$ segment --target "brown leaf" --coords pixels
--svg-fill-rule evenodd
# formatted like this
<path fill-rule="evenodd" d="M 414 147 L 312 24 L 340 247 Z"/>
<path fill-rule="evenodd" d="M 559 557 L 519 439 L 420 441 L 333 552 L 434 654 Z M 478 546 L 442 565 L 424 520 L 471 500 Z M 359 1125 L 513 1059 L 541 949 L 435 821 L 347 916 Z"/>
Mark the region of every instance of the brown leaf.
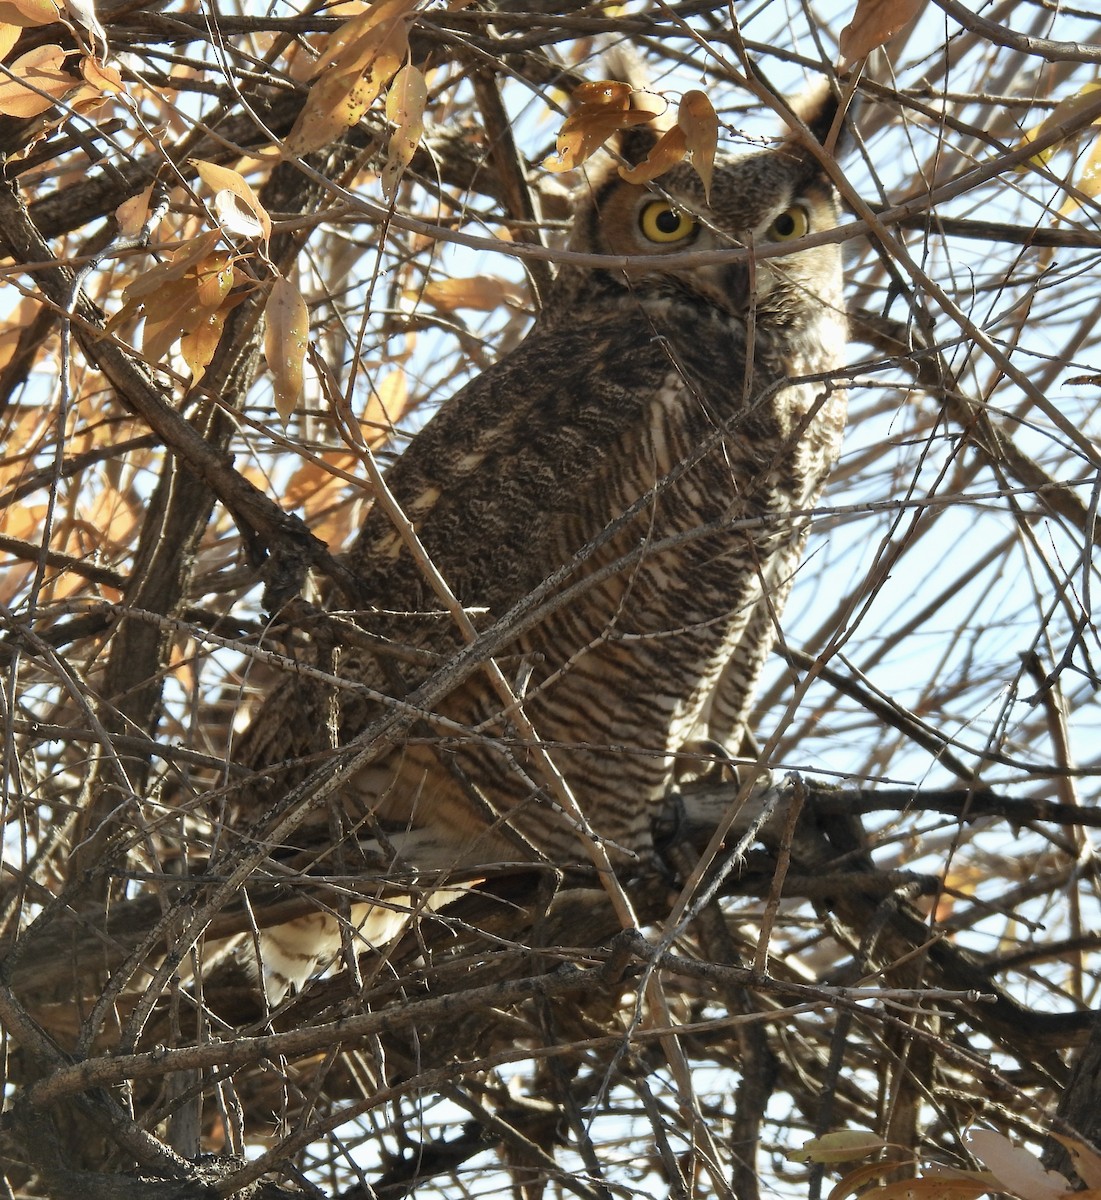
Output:
<path fill-rule="evenodd" d="M 718 117 L 707 95 L 699 89 L 685 92 L 679 107 L 677 124 L 685 135 L 687 152 L 690 156 L 692 165 L 704 185 L 705 199 L 709 200 L 719 129 Z"/>
<path fill-rule="evenodd" d="M 273 377 L 274 395 L 277 412 L 285 425 L 293 414 L 301 397 L 304 378 L 304 366 L 309 334 L 309 314 L 307 306 L 297 287 L 285 277 L 279 277 L 274 281 L 265 309 L 265 356 Z"/>
<path fill-rule="evenodd" d="M 653 111 L 631 108 L 632 88 L 621 81 L 594 81 L 580 84 L 571 98 L 580 105 L 563 123 L 556 142 L 556 153 L 543 161 L 543 168 L 557 173 L 573 169 L 588 159 L 619 129 L 651 122 L 656 115 Z"/>
<path fill-rule="evenodd" d="M 408 27 L 414 15 L 416 0 L 377 0 L 370 8 L 347 21 L 328 38 L 314 72 L 315 80 L 305 104 L 286 141 L 287 153 L 299 156 L 320 148 L 358 121 L 378 96 L 382 88 L 395 74 L 408 54 Z"/>
<path fill-rule="evenodd" d="M 666 131 L 651 150 L 643 162 L 631 168 L 620 166 L 619 171 L 620 176 L 629 183 L 638 184 L 649 182 L 661 176 L 672 167 L 683 160 L 687 151 L 687 138 L 684 130 L 678 125 Z"/>
<path fill-rule="evenodd" d="M 1068 1150 L 1077 1173 L 1090 1190 L 1101 1190 L 1101 1155 L 1088 1146 L 1075 1139 L 1053 1132 L 1049 1134 Z M 1067 382 L 1078 382 L 1076 379 Z M 1097 382 L 1096 378 L 1092 381 Z"/>
<path fill-rule="evenodd" d="M 924 6 L 926 0 L 858 0 L 856 11 L 851 22 L 841 32 L 839 42 L 841 53 L 848 63 L 864 57 L 873 50 L 883 45 L 915 18 Z"/>

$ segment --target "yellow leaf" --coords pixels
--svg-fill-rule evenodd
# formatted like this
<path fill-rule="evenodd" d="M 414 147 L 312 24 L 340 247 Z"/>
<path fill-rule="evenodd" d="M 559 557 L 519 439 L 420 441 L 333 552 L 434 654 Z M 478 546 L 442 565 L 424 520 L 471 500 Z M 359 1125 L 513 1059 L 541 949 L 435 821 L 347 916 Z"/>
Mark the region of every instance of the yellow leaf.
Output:
<path fill-rule="evenodd" d="M 424 131 L 424 113 L 428 95 L 426 82 L 423 73 L 413 65 L 406 65 L 398 71 L 391 82 L 386 101 L 386 117 L 395 127 L 388 146 L 387 158 L 381 173 L 383 195 L 390 203 L 394 200 L 401 175 L 412 159 Z"/>
<path fill-rule="evenodd" d="M 687 138 L 684 130 L 678 125 L 666 131 L 651 150 L 643 162 L 631 168 L 620 166 L 619 171 L 620 176 L 629 183 L 642 184 L 658 178 L 683 159 L 687 150 Z"/>
<path fill-rule="evenodd" d="M 907 24 L 916 17 L 924 6 L 926 0 L 859 0 L 852 21 L 841 31 L 839 43 L 842 54 L 848 63 L 864 57 L 891 39 Z"/>
<path fill-rule="evenodd" d="M 719 128 L 718 117 L 707 95 L 698 89 L 684 93 L 679 109 L 677 125 L 685 134 L 687 152 L 691 157 L 692 166 L 704 184 L 705 198 L 709 200 Z"/>
<path fill-rule="evenodd" d="M 295 411 L 301 397 L 304 378 L 304 366 L 309 334 L 309 316 L 308 309 L 297 287 L 288 279 L 281 277 L 275 280 L 265 308 L 265 354 L 273 379 L 275 406 L 285 426 Z"/>
<path fill-rule="evenodd" d="M 1064 125 L 1068 126 L 1067 137 L 1075 136 L 1080 132 L 1077 119 L 1081 111 L 1094 105 L 1097 100 L 1097 92 L 1101 87 L 1101 83 L 1093 82 L 1085 85 L 1077 92 L 1060 102 L 1044 120 L 1027 131 L 1017 143 L 1017 148 L 1025 147 L 1055 131 Z M 1041 166 L 1050 160 L 1067 138 L 1049 145 L 1028 160 L 1032 165 Z M 1026 171 L 1029 164 L 1023 163 L 1017 167 L 1018 172 Z M 1101 124 L 1101 117 L 1093 119 L 1093 125 Z"/>
<path fill-rule="evenodd" d="M 266 240 L 270 238 L 272 226 L 271 219 L 251 186 L 237 171 L 212 163 L 193 159 L 193 164 L 204 183 L 216 193 L 215 210 L 221 223 L 231 232 L 248 236 L 261 236 Z M 241 204 L 241 210 L 226 197 L 218 198 L 223 193 L 227 193 Z M 245 217 L 251 217 L 251 223 L 246 222 Z"/>
<path fill-rule="evenodd" d="M 789 1156 L 794 1162 L 839 1163 L 865 1158 L 886 1148 L 890 1144 L 870 1131 L 857 1129 L 833 1131 L 805 1142 L 801 1148 L 791 1152 Z"/>
<path fill-rule="evenodd" d="M 5 59 L 20 37 L 22 30 L 20 26 L 12 24 L 0 23 L 0 60 Z"/>
<path fill-rule="evenodd" d="M 0 80 L 0 114 L 21 118 L 33 117 L 51 108 L 54 103 L 76 87 L 78 81 L 64 70 L 67 53 L 58 45 L 46 45 L 35 48 L 20 56 L 8 67 L 14 77 Z"/>

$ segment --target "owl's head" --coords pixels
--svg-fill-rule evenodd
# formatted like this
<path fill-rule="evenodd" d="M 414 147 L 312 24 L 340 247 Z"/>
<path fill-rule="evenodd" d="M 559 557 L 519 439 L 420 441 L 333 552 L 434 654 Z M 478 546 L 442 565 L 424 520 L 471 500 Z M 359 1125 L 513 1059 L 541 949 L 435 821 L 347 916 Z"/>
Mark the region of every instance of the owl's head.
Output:
<path fill-rule="evenodd" d="M 772 315 L 785 319 L 812 304 L 841 309 L 841 253 L 836 243 L 804 247 L 803 236 L 836 227 L 840 211 L 835 189 L 816 155 L 793 132 L 773 148 L 738 156 L 717 156 L 709 198 L 697 172 L 682 162 L 648 185 L 631 184 L 622 178 L 614 164 L 596 173 L 587 183 L 576 215 L 570 249 L 624 257 L 624 266 L 598 272 L 602 279 L 567 269 L 563 284 L 593 294 L 621 289 L 644 300 L 679 299 L 704 304 L 739 318 L 752 310 L 766 321 Z M 837 104 L 827 91 L 804 104 L 799 114 L 814 136 L 823 141 L 832 126 Z M 646 126 L 623 131 L 616 151 L 631 166 L 644 160 L 658 137 Z M 684 259 L 685 251 L 748 250 L 735 261 L 706 264 Z M 648 256 L 650 263 L 633 266 L 630 259 Z M 786 255 L 779 249 L 790 243 L 793 251 Z"/>

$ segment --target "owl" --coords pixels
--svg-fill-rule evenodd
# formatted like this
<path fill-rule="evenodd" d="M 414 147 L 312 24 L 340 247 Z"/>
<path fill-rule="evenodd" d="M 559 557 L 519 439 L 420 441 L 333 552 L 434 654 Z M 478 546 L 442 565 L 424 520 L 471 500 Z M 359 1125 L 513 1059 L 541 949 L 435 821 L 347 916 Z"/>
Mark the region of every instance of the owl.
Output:
<path fill-rule="evenodd" d="M 587 179 L 577 203 L 569 249 L 608 257 L 599 267 L 565 262 L 527 339 L 447 401 L 388 470 L 385 479 L 423 549 L 479 630 L 538 593 L 495 660 L 515 696 L 510 704 L 485 669 L 478 669 L 410 727 L 403 742 L 360 771 L 333 804 L 300 826 L 295 846 L 272 849 L 298 870 L 378 882 L 377 898 L 343 906 L 354 942 L 379 945 L 396 935 L 412 910 L 439 907 L 459 894 L 447 881 L 509 863 L 585 864 L 585 839 L 597 839 L 625 876 L 644 862 L 651 848 L 651 821 L 673 778 L 679 750 L 701 737 L 737 753 L 744 744 L 754 693 L 802 553 L 811 513 L 839 449 L 845 418 L 845 396 L 829 376 L 842 364 L 846 338 L 840 250 L 832 241 L 806 247 L 801 239 L 837 225 L 838 198 L 816 155 L 794 133 L 776 147 L 717 161 L 709 195 L 690 164 L 677 165 L 648 186 L 627 183 L 613 165 Z M 337 657 L 337 672 L 364 688 L 334 692 L 322 682 L 291 676 L 270 695 L 243 736 L 239 760 L 266 773 L 269 800 L 306 773 L 300 760 L 354 736 L 416 688 L 466 644 L 404 536 L 377 502 L 345 556 L 358 590 L 355 616 L 379 650 L 348 644 Z M 264 932 L 261 941 L 267 994 L 274 1001 L 340 953 L 340 925 L 331 896 L 314 915 Z M 583 822 L 561 805 L 532 742 L 531 730 L 576 798 Z M 637 127 L 621 135 L 618 151 L 629 164 L 644 159 L 656 135 Z M 816 138 L 830 130 L 836 106 L 826 95 L 801 114 Z M 264 798 L 251 793 L 240 800 L 234 823 L 243 828 Z M 738 252 L 701 260 L 702 251 Z"/>

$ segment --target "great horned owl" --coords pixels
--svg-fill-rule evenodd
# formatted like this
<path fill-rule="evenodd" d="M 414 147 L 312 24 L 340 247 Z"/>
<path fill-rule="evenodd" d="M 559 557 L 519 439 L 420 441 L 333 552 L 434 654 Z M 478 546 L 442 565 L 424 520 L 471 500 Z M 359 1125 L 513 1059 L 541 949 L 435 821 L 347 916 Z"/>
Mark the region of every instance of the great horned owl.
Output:
<path fill-rule="evenodd" d="M 839 449 L 845 415 L 844 395 L 828 378 L 841 363 L 846 338 L 840 250 L 834 242 L 805 248 L 798 239 L 837 225 L 838 199 L 816 157 L 792 134 L 780 147 L 717 161 L 709 201 L 696 171 L 680 164 L 649 186 L 629 184 L 612 168 L 590 181 L 579 199 L 570 249 L 610 256 L 603 266 L 563 265 L 534 328 L 518 347 L 448 400 L 390 469 L 385 480 L 454 594 L 484 629 L 559 571 L 556 585 L 498 659 L 521 695 L 524 712 L 614 862 L 628 864 L 648 851 L 653 810 L 670 785 L 676 753 L 700 735 L 738 751 L 757 682 L 807 536 L 808 518 Z M 331 812 L 297 835 L 332 875 L 336 842 L 345 873 L 380 878 L 379 845 L 432 882 L 451 869 L 544 858 L 560 865 L 586 862 L 581 834 L 554 797 L 484 669 L 450 693 L 401 746 L 359 773 Z M 392 522 L 376 503 L 346 557 L 359 586 L 360 624 L 406 653 L 378 656 L 346 648 L 338 670 L 390 696 L 405 696 L 464 645 Z M 239 759 L 258 768 L 323 749 L 333 698 L 324 685 L 293 677 L 276 689 L 245 733 Z M 263 935 L 268 994 L 276 998 L 340 948 L 332 910 Z M 351 923 L 368 943 L 389 939 L 400 925 L 392 909 L 355 904 Z M 339 738 L 352 738 L 383 710 L 379 703 L 340 694 Z M 828 131 L 836 108 L 827 98 L 802 115 L 816 137 Z M 633 129 L 618 148 L 629 161 L 644 158 L 655 135 Z M 742 249 L 750 253 L 705 263 L 683 259 L 686 252 Z M 792 253 L 757 257 L 753 250 L 790 242 Z"/>

